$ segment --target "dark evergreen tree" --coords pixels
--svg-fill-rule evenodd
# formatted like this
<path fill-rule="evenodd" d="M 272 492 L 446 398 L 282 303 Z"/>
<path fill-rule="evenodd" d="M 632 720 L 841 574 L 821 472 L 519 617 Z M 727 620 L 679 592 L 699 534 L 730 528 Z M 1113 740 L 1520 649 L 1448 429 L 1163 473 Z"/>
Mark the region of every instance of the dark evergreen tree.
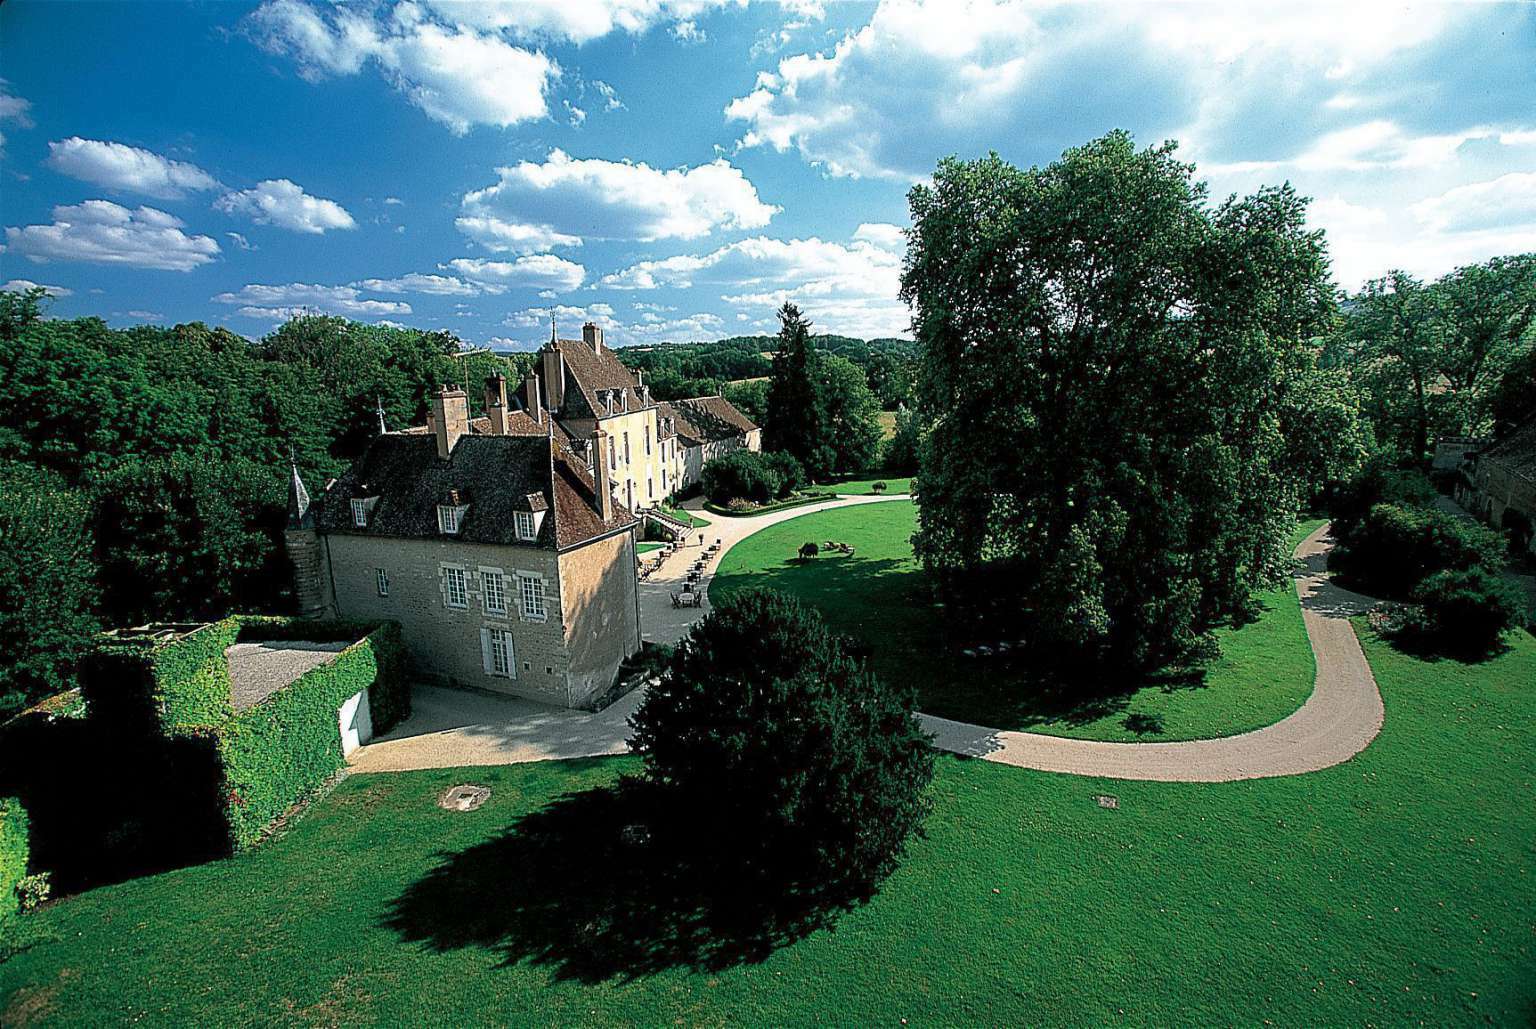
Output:
<path fill-rule="evenodd" d="M 828 444 L 824 400 L 817 378 L 816 358 L 810 343 L 810 324 L 794 304 L 786 302 L 778 313 L 781 325 L 768 394 L 764 444 L 771 449 L 787 451 L 799 461 L 813 480 L 823 479 L 831 473 L 836 458 Z"/>
<path fill-rule="evenodd" d="M 689 811 L 708 822 L 710 834 L 759 871 L 859 893 L 891 871 L 928 811 L 927 788 L 935 766 L 932 751 L 914 716 L 914 695 L 877 678 L 831 633 L 817 613 L 782 593 L 752 589 L 726 598 L 690 632 L 632 720 L 635 748 L 644 755 L 646 779 L 667 795 L 667 806 Z"/>

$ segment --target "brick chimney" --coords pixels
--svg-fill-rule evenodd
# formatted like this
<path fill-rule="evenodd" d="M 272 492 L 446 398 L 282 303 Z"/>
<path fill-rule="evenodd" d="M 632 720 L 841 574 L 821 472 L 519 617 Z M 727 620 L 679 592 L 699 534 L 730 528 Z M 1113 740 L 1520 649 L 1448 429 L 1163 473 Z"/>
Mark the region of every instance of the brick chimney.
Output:
<path fill-rule="evenodd" d="M 509 411 L 505 376 L 499 372 L 485 379 L 485 408 L 493 435 L 507 435 L 509 431 Z"/>
<path fill-rule="evenodd" d="M 444 384 L 431 397 L 431 423 L 437 443 L 438 457 L 447 459 L 460 438 L 468 433 L 468 411 L 467 394 L 455 384 Z"/>
<path fill-rule="evenodd" d="M 542 379 L 547 405 L 552 412 L 560 410 L 563 404 L 565 381 L 565 368 L 562 353 L 552 344 L 541 352 L 542 362 Z"/>
<path fill-rule="evenodd" d="M 610 475 L 608 461 L 608 438 L 604 431 L 600 429 L 594 431 L 590 444 L 593 461 L 593 471 L 598 512 L 605 523 L 613 517 L 613 503 L 610 486 Z"/>
<path fill-rule="evenodd" d="M 539 396 L 539 381 L 537 373 L 530 372 L 523 384 L 525 407 L 530 418 L 540 425 L 544 425 L 544 418 Z"/>
<path fill-rule="evenodd" d="M 589 321 L 583 325 L 582 334 L 583 341 L 597 353 L 601 353 L 603 349 L 603 330 L 594 323 Z"/>

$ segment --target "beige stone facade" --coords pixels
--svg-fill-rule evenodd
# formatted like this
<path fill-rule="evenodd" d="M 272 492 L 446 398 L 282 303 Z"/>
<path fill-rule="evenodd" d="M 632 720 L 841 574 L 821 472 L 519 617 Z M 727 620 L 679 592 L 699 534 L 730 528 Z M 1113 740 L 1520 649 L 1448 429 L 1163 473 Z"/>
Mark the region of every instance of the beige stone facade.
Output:
<path fill-rule="evenodd" d="M 613 687 L 623 662 L 641 648 L 635 539 L 638 521 L 612 500 L 605 465 L 593 476 L 581 452 L 547 422 L 539 435 L 504 420 L 501 431 L 477 432 L 466 417 L 463 391 L 445 388 L 434 398 L 430 431 L 383 432 L 312 510 L 295 471 L 286 540 L 301 609 L 309 616 L 398 622 L 418 675 L 429 682 L 487 690 L 566 707 L 589 707 Z"/>

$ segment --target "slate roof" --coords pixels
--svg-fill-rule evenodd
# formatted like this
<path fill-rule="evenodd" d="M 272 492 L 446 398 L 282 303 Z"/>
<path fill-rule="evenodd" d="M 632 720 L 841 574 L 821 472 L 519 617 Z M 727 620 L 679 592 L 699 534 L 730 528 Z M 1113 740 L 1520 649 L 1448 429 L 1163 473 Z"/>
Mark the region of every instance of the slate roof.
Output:
<path fill-rule="evenodd" d="M 606 345 L 600 354 L 582 340 L 555 340 L 545 346 L 552 346 L 561 353 L 566 369 L 565 392 L 559 416 L 567 418 L 600 418 L 626 410 L 637 411 L 649 405 L 635 376 Z M 612 408 L 604 399 L 610 391 L 616 394 Z"/>
<path fill-rule="evenodd" d="M 455 538 L 474 543 L 533 546 L 548 549 L 566 549 L 635 524 L 636 518 L 615 500 L 612 518 L 605 522 L 598 514 L 593 480 L 583 461 L 561 441 L 541 432 L 537 435 L 467 435 L 460 438 L 448 460 L 438 459 L 435 435 L 407 430 L 376 436 L 365 453 L 318 500 L 317 528 L 323 532 L 402 538 L 444 538 L 438 527 L 437 505 L 449 502 L 450 490 L 458 493 L 459 503 L 469 505 Z M 540 510 L 540 503 L 550 512 L 543 520 L 538 538 L 531 543 L 516 538 L 514 511 Z M 350 500 L 378 496 L 366 528 L 353 526 Z"/>
<path fill-rule="evenodd" d="M 1512 474 L 1536 483 L 1536 418 L 1530 418 L 1502 439 L 1482 450 L 1476 460 L 1500 466 Z"/>
<path fill-rule="evenodd" d="M 508 411 L 508 435 L 519 436 L 548 436 L 547 428 L 539 424 L 522 408 L 515 408 Z M 469 418 L 470 433 L 480 435 L 492 435 L 491 424 L 489 417 Z M 563 442 L 569 443 L 573 438 L 556 419 L 555 426 L 555 435 Z M 430 434 L 432 430 L 429 425 L 409 427 L 398 432 L 405 434 Z"/>
<path fill-rule="evenodd" d="M 663 415 L 674 419 L 676 433 L 690 446 L 735 438 L 755 430 L 759 427 L 727 400 L 720 396 L 708 396 L 661 403 Z"/>

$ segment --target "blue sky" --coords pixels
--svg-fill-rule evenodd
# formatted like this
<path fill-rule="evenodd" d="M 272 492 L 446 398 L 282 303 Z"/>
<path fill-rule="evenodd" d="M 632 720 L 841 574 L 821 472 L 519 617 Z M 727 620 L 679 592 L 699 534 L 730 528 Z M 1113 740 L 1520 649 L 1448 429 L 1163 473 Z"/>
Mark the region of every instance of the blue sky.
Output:
<path fill-rule="evenodd" d="M 995 2 L 937 4 L 619 0 L 480 2 L 93 4 L 11 0 L 0 6 L 0 284 L 50 286 L 57 316 L 99 314 L 115 325 L 200 319 L 256 337 L 299 308 L 454 331 L 470 344 L 536 346 L 554 314 L 566 336 L 592 318 L 619 344 L 771 331 L 777 304 L 794 298 L 821 328 L 862 336 L 903 333 L 908 315 L 896 297 L 907 189 L 947 153 L 1043 164 L 1066 147 L 1120 126 L 1145 143 L 1176 137 L 1217 197 L 1288 179 L 1314 198 L 1313 221 L 1328 230 L 1337 280 L 1347 288 L 1395 266 L 1426 276 L 1496 254 L 1536 250 L 1536 5 L 1112 5 Z"/>

